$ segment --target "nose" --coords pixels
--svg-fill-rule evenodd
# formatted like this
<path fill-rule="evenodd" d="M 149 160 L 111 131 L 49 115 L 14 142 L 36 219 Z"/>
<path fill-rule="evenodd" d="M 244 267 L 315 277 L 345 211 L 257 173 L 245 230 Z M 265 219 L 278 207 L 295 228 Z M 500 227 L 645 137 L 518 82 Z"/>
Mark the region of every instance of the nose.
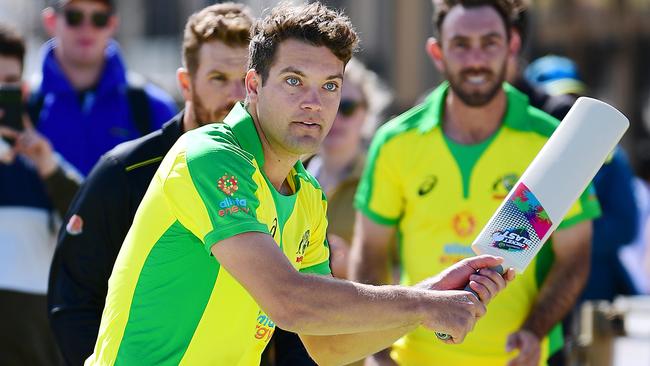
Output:
<path fill-rule="evenodd" d="M 320 111 L 322 107 L 322 103 L 320 93 L 320 88 L 311 88 L 306 94 L 301 104 L 301 108 L 306 110 L 313 111 Z"/>
<path fill-rule="evenodd" d="M 485 63 L 485 52 L 479 47 L 473 47 L 468 51 L 466 60 L 468 66 L 478 67 L 479 66 L 483 66 Z"/>

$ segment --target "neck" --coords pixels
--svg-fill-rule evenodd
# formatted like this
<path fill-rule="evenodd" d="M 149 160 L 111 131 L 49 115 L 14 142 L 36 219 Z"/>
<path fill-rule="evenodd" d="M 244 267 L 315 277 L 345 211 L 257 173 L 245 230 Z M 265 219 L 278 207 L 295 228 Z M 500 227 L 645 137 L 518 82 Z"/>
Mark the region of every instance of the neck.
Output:
<path fill-rule="evenodd" d="M 104 61 L 102 57 L 102 62 L 90 65 L 85 65 L 77 64 L 65 59 L 61 53 L 60 48 L 55 48 L 55 55 L 65 75 L 75 90 L 79 91 L 88 89 L 94 87 L 98 82 L 104 66 Z"/>
<path fill-rule="evenodd" d="M 268 140 L 263 131 L 260 124 L 255 105 L 251 103 L 246 108 L 253 119 L 255 127 L 261 142 L 264 156 L 264 164 L 262 169 L 266 176 L 277 191 L 284 194 L 288 194 L 290 190 L 286 182 L 286 178 L 296 162 L 300 157 L 274 148 Z"/>
<path fill-rule="evenodd" d="M 183 132 L 189 131 L 199 127 L 196 122 L 194 108 L 193 110 L 193 105 L 191 101 L 186 101 L 185 104 L 182 124 Z"/>
<path fill-rule="evenodd" d="M 491 101 L 484 105 L 479 107 L 472 107 L 465 104 L 450 89 L 445 102 L 445 113 L 443 130 L 448 137 L 457 142 L 463 144 L 474 144 L 482 142 L 492 135 L 501 125 L 503 117 L 505 113 L 507 102 L 505 92 L 501 89 L 498 93 Z"/>

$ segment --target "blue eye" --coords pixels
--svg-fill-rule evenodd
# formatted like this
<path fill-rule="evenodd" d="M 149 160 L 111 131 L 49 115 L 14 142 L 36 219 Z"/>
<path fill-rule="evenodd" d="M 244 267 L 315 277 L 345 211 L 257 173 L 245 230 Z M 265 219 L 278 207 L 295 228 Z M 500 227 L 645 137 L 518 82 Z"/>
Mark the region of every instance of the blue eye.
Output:
<path fill-rule="evenodd" d="M 332 82 L 327 82 L 329 83 L 324 84 L 323 88 L 329 91 L 333 91 L 332 92 L 337 90 L 338 89 L 338 85 L 336 83 Z"/>
<path fill-rule="evenodd" d="M 300 85 L 300 81 L 297 78 L 293 77 L 288 77 L 286 80 L 287 84 L 291 85 L 292 86 L 296 86 Z"/>

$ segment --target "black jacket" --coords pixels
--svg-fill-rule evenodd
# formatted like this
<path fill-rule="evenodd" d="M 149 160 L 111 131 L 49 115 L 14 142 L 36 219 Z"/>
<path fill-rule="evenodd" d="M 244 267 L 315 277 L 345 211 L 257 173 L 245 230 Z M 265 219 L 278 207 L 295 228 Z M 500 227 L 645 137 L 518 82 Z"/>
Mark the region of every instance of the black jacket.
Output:
<path fill-rule="evenodd" d="M 97 336 L 108 287 L 108 280 L 123 241 L 132 223 L 137 209 L 162 159 L 182 133 L 183 111 L 160 129 L 138 139 L 120 144 L 104 155 L 95 166 L 75 197 L 64 220 L 50 272 L 48 295 L 48 311 L 52 327 L 66 362 L 72 365 L 82 365 L 84 360 L 92 353 Z"/>

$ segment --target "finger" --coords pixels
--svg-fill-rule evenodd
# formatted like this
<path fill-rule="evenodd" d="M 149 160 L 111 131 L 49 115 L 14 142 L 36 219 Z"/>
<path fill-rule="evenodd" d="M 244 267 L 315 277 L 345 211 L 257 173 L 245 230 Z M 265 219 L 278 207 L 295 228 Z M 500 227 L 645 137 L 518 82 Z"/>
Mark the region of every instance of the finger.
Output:
<path fill-rule="evenodd" d="M 506 352 L 510 352 L 520 347 L 520 338 L 518 333 L 513 333 L 508 336 L 506 344 Z"/>
<path fill-rule="evenodd" d="M 490 255 L 481 255 L 477 256 L 464 259 L 466 265 L 470 266 L 476 271 L 481 270 L 479 269 L 486 268 L 495 267 L 499 265 L 503 262 L 503 258 Z"/>
<path fill-rule="evenodd" d="M 19 132 L 8 127 L 2 126 L 0 126 L 0 136 L 15 139 L 18 137 L 19 133 Z"/>
<path fill-rule="evenodd" d="M 506 281 L 509 282 L 510 282 L 515 279 L 516 275 L 515 269 L 513 268 L 509 268 L 504 274 L 503 276 Z"/>
<path fill-rule="evenodd" d="M 492 269 L 485 268 L 478 271 L 479 274 L 488 278 L 496 285 L 497 289 L 497 290 L 501 290 L 505 288 L 506 284 L 506 280 L 504 278 L 502 274 Z"/>
<path fill-rule="evenodd" d="M 499 290 L 498 285 L 494 283 L 491 279 L 480 275 L 471 275 L 470 278 L 469 286 L 478 294 L 481 301 L 486 304 L 497 294 Z"/>
<path fill-rule="evenodd" d="M 34 127 L 27 113 L 23 113 L 22 118 L 23 125 L 25 129 L 32 130 L 34 129 Z"/>

